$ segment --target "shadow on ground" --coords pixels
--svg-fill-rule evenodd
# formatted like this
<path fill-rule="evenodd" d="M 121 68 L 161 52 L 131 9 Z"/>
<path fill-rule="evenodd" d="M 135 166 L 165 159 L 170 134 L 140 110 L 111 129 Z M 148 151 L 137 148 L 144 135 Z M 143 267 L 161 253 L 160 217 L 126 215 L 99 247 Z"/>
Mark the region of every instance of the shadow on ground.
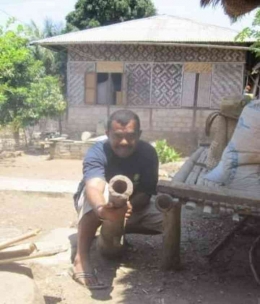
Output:
<path fill-rule="evenodd" d="M 101 291 L 89 292 L 85 299 L 94 304 L 99 302 L 132 304 L 137 303 L 148 304 L 193 304 L 197 303 L 226 304 L 257 304 L 260 299 L 260 290 L 254 279 L 249 266 L 248 251 L 255 237 L 241 232 L 234 236 L 224 249 L 220 250 L 212 261 L 208 261 L 207 255 L 213 248 L 236 224 L 228 217 L 221 217 L 217 215 L 204 216 L 199 212 L 193 212 L 183 211 L 182 245 L 182 268 L 179 272 L 173 271 L 162 272 L 160 268 L 160 261 L 162 246 L 162 236 L 127 235 L 128 247 L 124 256 L 120 259 L 113 261 L 101 257 L 93 245 L 92 258 L 94 266 L 97 270 L 98 276 L 107 284 L 114 286 L 110 289 Z"/>

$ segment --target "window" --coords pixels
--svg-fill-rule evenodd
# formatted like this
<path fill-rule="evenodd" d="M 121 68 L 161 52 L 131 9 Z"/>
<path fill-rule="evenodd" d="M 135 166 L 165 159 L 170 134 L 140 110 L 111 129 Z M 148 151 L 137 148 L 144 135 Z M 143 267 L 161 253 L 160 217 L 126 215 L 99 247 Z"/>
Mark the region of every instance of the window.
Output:
<path fill-rule="evenodd" d="M 102 105 L 108 104 L 111 105 L 115 105 L 122 104 L 122 74 L 118 73 L 97 73 L 97 98 L 96 103 Z"/>
<path fill-rule="evenodd" d="M 85 99 L 87 104 L 110 105 L 124 105 L 124 97 L 125 85 L 126 81 L 123 72 L 123 63 L 119 62 L 97 62 L 97 73 L 87 73 L 85 79 Z"/>

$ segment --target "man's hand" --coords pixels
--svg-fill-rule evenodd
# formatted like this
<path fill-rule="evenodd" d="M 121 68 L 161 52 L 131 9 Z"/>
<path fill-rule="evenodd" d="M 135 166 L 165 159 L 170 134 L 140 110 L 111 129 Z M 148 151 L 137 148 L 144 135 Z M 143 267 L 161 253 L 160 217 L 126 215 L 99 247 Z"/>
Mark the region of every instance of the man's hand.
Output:
<path fill-rule="evenodd" d="M 133 209 L 131 204 L 130 201 L 127 201 L 127 211 L 125 215 L 126 220 L 129 219 L 132 214 L 132 209 Z"/>
<path fill-rule="evenodd" d="M 118 221 L 124 219 L 124 218 L 128 219 L 131 215 L 132 211 L 132 207 L 129 201 L 128 201 L 126 205 L 120 208 L 115 208 L 112 203 L 109 203 L 105 205 L 100 207 L 97 209 L 97 213 L 98 217 L 104 220 L 114 221 Z"/>

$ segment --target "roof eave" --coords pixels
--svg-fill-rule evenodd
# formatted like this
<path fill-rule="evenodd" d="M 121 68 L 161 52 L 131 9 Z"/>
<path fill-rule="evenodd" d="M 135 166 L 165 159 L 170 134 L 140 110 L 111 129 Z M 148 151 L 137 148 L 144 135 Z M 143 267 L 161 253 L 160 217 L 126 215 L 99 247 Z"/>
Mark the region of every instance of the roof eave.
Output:
<path fill-rule="evenodd" d="M 105 44 L 111 45 L 112 44 L 136 45 L 150 45 L 173 46 L 193 47 L 210 48 L 226 49 L 241 50 L 248 51 L 252 49 L 249 45 L 254 42 L 237 42 L 233 41 L 199 42 L 164 42 L 156 41 L 158 42 L 150 41 L 152 42 L 132 41 L 126 41 L 122 42 L 114 41 L 98 41 L 92 42 L 94 41 L 61 42 L 53 42 L 35 41 L 30 44 L 33 45 L 40 45 L 47 48 L 51 49 L 55 51 L 58 51 L 62 49 L 71 45 Z M 230 45 L 225 45 L 228 43 Z"/>

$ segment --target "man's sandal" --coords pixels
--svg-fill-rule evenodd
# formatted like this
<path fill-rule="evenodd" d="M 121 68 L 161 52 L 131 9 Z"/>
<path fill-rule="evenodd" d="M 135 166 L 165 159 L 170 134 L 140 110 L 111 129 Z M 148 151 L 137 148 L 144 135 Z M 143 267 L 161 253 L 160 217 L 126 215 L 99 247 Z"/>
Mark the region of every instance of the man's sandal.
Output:
<path fill-rule="evenodd" d="M 90 290 L 99 290 L 108 288 L 109 286 L 102 284 L 104 283 L 99 282 L 95 274 L 94 273 L 84 272 L 74 272 L 73 269 L 70 269 L 69 272 L 70 275 L 73 280 L 83 286 L 89 289 Z M 93 280 L 90 279 L 94 279 L 96 282 L 96 284 L 89 283 Z"/>

